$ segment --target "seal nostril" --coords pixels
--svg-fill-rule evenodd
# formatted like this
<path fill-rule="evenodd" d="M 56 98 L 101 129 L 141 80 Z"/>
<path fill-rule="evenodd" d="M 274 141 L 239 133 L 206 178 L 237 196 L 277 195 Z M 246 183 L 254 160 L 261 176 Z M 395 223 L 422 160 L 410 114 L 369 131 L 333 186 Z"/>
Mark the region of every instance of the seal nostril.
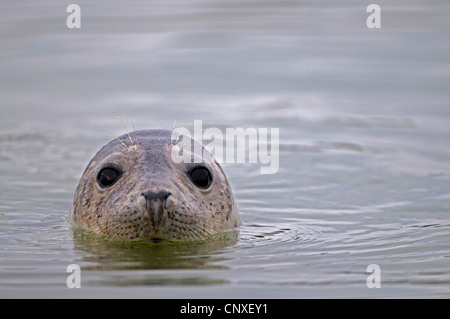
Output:
<path fill-rule="evenodd" d="M 154 200 L 158 200 L 162 202 L 166 201 L 166 200 L 171 194 L 170 192 L 164 190 L 157 192 L 149 191 L 141 193 L 142 196 L 145 197 L 147 202 L 150 202 Z"/>
<path fill-rule="evenodd" d="M 147 210 L 150 223 L 155 229 L 156 233 L 157 233 L 160 226 L 159 225 L 163 222 L 165 214 L 164 214 L 166 207 L 167 203 L 166 199 L 172 194 L 169 191 L 162 190 L 158 192 L 149 191 L 141 193 L 141 195 L 145 200 L 145 209 Z"/>

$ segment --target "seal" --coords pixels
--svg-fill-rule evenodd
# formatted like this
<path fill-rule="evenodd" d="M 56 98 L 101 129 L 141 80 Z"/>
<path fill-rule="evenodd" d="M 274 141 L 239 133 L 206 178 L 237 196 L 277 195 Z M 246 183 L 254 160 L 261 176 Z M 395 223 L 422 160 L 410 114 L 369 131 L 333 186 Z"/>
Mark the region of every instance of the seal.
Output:
<path fill-rule="evenodd" d="M 68 220 L 76 229 L 81 228 L 110 239 L 129 240 L 158 240 L 181 241 L 202 240 L 238 227 L 241 223 L 240 217 L 230 185 L 221 167 L 209 152 L 202 146 L 191 139 L 181 135 L 174 139 L 170 130 L 140 130 L 128 133 L 116 138 L 101 148 L 88 164 L 76 188 Z M 174 161 L 172 155 L 188 152 L 199 145 L 203 155 L 194 161 Z M 190 149 L 184 145 L 191 145 Z"/>

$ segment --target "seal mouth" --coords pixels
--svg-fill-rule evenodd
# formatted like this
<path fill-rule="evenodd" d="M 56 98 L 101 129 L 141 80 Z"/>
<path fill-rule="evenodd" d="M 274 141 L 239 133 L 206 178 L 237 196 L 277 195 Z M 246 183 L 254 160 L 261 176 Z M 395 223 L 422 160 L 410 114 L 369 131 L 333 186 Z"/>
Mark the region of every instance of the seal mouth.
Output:
<path fill-rule="evenodd" d="M 165 239 L 159 238 L 153 238 L 149 239 L 146 241 L 156 243 L 168 242 L 170 241 Z"/>

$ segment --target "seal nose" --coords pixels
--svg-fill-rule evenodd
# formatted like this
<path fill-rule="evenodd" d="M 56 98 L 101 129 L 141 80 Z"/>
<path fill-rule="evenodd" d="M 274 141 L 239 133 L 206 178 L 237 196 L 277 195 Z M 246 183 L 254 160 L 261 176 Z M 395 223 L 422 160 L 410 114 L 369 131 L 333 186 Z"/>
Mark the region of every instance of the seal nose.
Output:
<path fill-rule="evenodd" d="M 158 229 L 164 219 L 164 212 L 167 198 L 171 195 L 171 193 L 162 189 L 160 192 L 147 191 L 140 194 L 145 198 L 145 209 L 146 209 L 151 223 L 155 229 Z"/>
<path fill-rule="evenodd" d="M 151 203 L 155 201 L 159 201 L 162 203 L 166 201 L 166 200 L 171 194 L 170 192 L 163 190 L 162 190 L 157 193 L 152 191 L 143 192 L 141 195 L 144 197 L 145 197 L 147 203 Z"/>

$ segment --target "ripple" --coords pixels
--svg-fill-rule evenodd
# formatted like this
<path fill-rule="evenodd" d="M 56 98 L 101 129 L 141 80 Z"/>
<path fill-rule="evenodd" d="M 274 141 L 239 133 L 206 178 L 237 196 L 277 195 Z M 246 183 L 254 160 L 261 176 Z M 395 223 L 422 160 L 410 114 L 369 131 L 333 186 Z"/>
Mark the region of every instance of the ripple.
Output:
<path fill-rule="evenodd" d="M 242 226 L 240 233 L 240 245 L 262 247 L 270 251 L 270 249 L 277 249 L 282 245 L 284 250 L 294 249 L 298 249 L 298 245 L 306 246 L 316 244 L 324 240 L 323 233 L 330 229 L 325 227 L 314 225 L 304 225 L 284 223 L 270 224 L 255 223 Z"/>

